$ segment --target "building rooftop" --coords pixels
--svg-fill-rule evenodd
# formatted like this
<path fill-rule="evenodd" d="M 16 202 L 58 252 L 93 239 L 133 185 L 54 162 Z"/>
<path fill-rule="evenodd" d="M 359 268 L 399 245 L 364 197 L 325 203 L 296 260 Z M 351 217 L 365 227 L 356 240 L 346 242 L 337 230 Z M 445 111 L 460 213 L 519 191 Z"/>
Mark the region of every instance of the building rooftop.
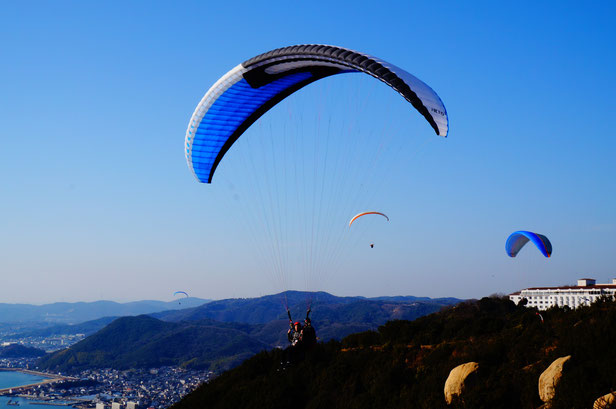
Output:
<path fill-rule="evenodd" d="M 578 280 L 578 285 L 571 285 L 548 287 L 532 287 L 526 288 L 508 295 L 513 296 L 521 295 L 521 291 L 528 291 L 537 290 L 541 291 L 546 290 L 590 290 L 597 289 L 595 290 L 610 289 L 616 289 L 616 279 L 613 279 L 611 284 L 596 284 L 596 280 L 591 278 L 582 278 Z M 581 285 L 585 281 L 592 282 L 585 285 Z"/>
<path fill-rule="evenodd" d="M 598 285 L 578 286 L 569 286 L 547 287 L 531 287 L 524 289 L 527 290 L 538 290 L 561 289 L 607 289 L 616 288 L 616 284 L 596 284 Z"/>

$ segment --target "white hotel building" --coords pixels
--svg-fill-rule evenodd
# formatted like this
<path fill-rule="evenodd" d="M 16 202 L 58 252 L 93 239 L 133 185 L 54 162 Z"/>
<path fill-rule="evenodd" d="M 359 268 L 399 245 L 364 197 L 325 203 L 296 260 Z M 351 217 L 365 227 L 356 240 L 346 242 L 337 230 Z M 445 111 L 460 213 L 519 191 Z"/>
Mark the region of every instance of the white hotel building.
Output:
<path fill-rule="evenodd" d="M 516 305 L 523 299 L 528 299 L 527 307 L 534 307 L 540 310 L 545 310 L 554 306 L 576 308 L 580 306 L 585 306 L 590 304 L 603 296 L 616 296 L 616 279 L 613 279 L 611 284 L 597 284 L 595 279 L 586 278 L 577 280 L 577 286 L 551 287 L 537 287 L 524 289 L 508 296 Z"/>

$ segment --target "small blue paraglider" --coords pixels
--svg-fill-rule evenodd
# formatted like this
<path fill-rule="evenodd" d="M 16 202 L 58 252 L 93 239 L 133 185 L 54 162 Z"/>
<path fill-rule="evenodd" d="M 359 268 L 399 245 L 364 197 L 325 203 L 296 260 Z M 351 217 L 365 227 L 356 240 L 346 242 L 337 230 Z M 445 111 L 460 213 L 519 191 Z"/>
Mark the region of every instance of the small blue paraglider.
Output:
<path fill-rule="evenodd" d="M 515 257 L 522 248 L 530 241 L 538 248 L 545 257 L 550 257 L 552 252 L 552 245 L 546 236 L 528 231 L 516 231 L 508 237 L 505 248 L 507 253 L 510 257 Z"/>

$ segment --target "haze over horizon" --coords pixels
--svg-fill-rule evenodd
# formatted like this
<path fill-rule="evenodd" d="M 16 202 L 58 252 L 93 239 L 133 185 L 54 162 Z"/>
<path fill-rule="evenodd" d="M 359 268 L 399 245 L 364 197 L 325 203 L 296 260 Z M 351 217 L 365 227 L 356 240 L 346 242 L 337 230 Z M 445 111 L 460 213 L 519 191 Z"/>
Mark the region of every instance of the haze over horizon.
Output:
<path fill-rule="evenodd" d="M 0 304 L 18 304 L 39 306 L 60 303 L 66 303 L 70 304 L 81 303 L 112 302 L 122 304 L 126 304 L 153 301 L 151 302 L 172 303 L 178 301 L 174 299 L 164 299 L 158 300 L 150 298 L 140 299 L 116 300 L 108 299 L 92 300 L 84 301 L 86 300 L 66 301 L 54 301 L 42 303 L 38 302 L 30 302 L 12 303 L 0 302 Z M 228 297 L 217 299 L 206 299 L 199 297 L 190 297 L 193 301 L 198 300 L 202 300 L 207 302 L 238 298 L 244 299 L 245 298 L 256 298 L 279 295 L 277 292 L 272 294 L 267 294 L 257 295 L 253 297 Z M 425 297 L 420 295 L 404 294 L 395 294 L 393 295 L 384 295 L 372 297 L 364 297 L 366 298 L 391 297 L 416 297 L 420 298 Z M 341 297 L 363 297 L 363 296 L 346 295 Z M 448 297 L 427 297 L 430 298 L 450 298 Z M 191 308 L 194 306 L 187 306 L 184 308 Z M 338 296 L 335 293 L 331 295 Z M 288 291 L 294 291 L 293 289 Z"/>
<path fill-rule="evenodd" d="M 495 293 L 510 293 L 526 287 L 572 284 L 580 277 L 591 277 L 604 284 L 616 277 L 616 253 L 611 249 L 616 226 L 616 183 L 613 178 L 616 141 L 612 127 L 614 53 L 609 52 L 616 34 L 612 19 L 616 6 L 610 1 L 590 6 L 574 2 L 497 4 L 486 2 L 472 6 L 451 2 L 428 4 L 398 3 L 395 9 L 331 3 L 327 12 L 313 5 L 298 4 L 291 14 L 287 2 L 271 2 L 270 7 L 245 2 L 230 10 L 228 4 L 126 2 L 36 2 L 0 4 L 0 34 L 3 38 L 2 95 L 0 102 L 0 243 L 0 303 L 42 303 L 88 301 L 172 300 L 177 289 L 203 299 L 259 297 L 285 290 L 269 279 L 267 267 L 257 261 L 260 251 L 233 207 L 246 167 L 242 165 L 241 145 L 222 162 L 213 184 L 201 186 L 188 171 L 183 151 L 184 133 L 193 110 L 210 86 L 235 65 L 276 47 L 307 43 L 339 45 L 388 60 L 429 84 L 443 100 L 451 120 L 448 139 L 438 138 L 417 112 L 409 112 L 405 101 L 372 78 L 345 79 L 347 88 L 358 85 L 363 92 L 339 99 L 342 106 L 361 94 L 373 117 L 386 118 L 388 129 L 409 136 L 409 147 L 393 165 L 388 179 L 379 184 L 378 206 L 392 218 L 390 224 L 369 226 L 360 240 L 345 248 L 326 278 L 308 289 L 344 296 L 412 296 L 478 298 Z M 531 230 L 549 236 L 555 251 L 549 260 L 529 246 L 512 260 L 503 251 L 506 237 L 515 230 Z M 263 128 L 250 134 L 254 140 L 290 110 L 296 116 L 301 96 L 265 118 Z M 308 102 L 328 91 L 333 81 L 304 93 L 311 115 L 319 110 Z M 296 281 L 286 289 L 306 290 Z"/>

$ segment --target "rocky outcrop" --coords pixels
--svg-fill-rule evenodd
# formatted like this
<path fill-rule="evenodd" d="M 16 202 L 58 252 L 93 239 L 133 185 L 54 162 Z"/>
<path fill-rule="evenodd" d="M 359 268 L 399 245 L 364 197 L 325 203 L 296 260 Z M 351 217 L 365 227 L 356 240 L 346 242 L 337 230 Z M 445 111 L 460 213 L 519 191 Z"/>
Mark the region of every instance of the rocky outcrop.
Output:
<path fill-rule="evenodd" d="M 558 358 L 542 373 L 539 379 L 539 395 L 542 401 L 546 403 L 553 399 L 555 393 L 555 389 L 562 376 L 563 368 L 565 364 L 571 357 L 570 355 Z"/>
<path fill-rule="evenodd" d="M 473 375 L 477 372 L 479 365 L 475 362 L 468 362 L 460 365 L 451 370 L 449 375 L 445 383 L 444 392 L 446 403 L 450 404 L 455 396 L 460 396 L 475 376 Z"/>
<path fill-rule="evenodd" d="M 616 407 L 616 392 L 611 392 L 599 398 L 595 401 L 593 405 L 593 409 L 615 409 Z"/>

